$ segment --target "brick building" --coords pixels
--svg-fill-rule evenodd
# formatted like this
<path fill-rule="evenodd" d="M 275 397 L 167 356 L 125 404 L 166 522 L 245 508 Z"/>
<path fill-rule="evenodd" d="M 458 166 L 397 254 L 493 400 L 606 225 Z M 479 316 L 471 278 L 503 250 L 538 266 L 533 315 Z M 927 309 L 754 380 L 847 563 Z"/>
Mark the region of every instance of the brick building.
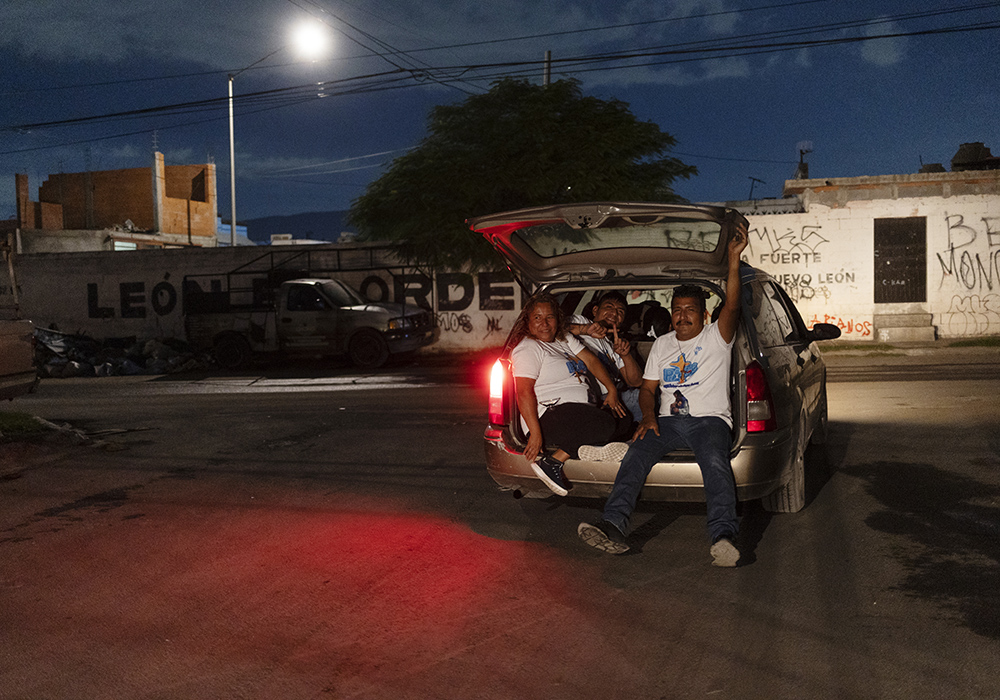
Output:
<path fill-rule="evenodd" d="M 39 188 L 37 201 L 30 200 L 28 176 L 16 174 L 17 226 L 21 231 L 21 252 L 52 252 L 174 247 L 216 247 L 217 219 L 216 177 L 214 164 L 166 166 L 162 153 L 155 152 L 152 167 L 49 175 Z"/>

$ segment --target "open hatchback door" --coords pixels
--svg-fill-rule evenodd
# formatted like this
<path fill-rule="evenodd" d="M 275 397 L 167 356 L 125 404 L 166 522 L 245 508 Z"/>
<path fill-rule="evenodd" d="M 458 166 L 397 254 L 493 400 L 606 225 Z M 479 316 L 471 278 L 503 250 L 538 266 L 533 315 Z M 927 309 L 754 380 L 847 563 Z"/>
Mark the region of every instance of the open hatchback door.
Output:
<path fill-rule="evenodd" d="M 598 202 L 536 207 L 473 218 L 467 221 L 471 229 L 482 234 L 507 261 L 523 286 L 533 288 L 564 282 L 630 277 L 692 275 L 710 277 L 725 277 L 728 243 L 734 231 L 747 232 L 748 220 L 735 210 L 712 206 L 671 204 Z"/>

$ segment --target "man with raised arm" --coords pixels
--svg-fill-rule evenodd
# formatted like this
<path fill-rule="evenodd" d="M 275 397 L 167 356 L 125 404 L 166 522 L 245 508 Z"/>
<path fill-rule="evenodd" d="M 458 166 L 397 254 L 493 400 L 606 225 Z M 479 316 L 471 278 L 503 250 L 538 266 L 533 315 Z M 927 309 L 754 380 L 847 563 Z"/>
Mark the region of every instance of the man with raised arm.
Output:
<path fill-rule="evenodd" d="M 729 395 L 732 349 L 740 317 L 740 255 L 747 245 L 746 236 L 738 232 L 729 242 L 726 294 L 717 322 L 706 324 L 706 291 L 697 286 L 683 285 L 675 288 L 671 304 L 671 314 L 674 330 L 655 341 L 646 362 L 638 399 L 642 415 L 632 443 L 623 459 L 601 520 L 595 524 L 581 523 L 577 533 L 587 544 L 613 554 L 628 552 L 629 521 L 644 483 L 653 465 L 670 452 L 683 446 L 693 451 L 702 473 L 707 505 L 707 527 L 711 541 L 710 554 L 714 566 L 736 567 L 740 554 L 734 542 L 738 530 L 735 483 L 730 462 L 732 420 Z M 655 408 L 657 391 L 661 393 L 659 416 Z"/>

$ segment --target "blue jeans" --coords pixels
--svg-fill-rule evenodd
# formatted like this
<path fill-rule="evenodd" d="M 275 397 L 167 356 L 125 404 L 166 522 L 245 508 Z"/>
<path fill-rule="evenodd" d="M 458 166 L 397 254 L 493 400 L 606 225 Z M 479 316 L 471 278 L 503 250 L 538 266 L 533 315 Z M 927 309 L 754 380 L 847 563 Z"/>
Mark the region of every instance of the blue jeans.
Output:
<path fill-rule="evenodd" d="M 634 421 L 640 421 L 642 417 L 642 413 L 639 404 L 639 388 L 630 387 L 620 391 L 619 396 L 621 402 L 630 412 Z"/>
<path fill-rule="evenodd" d="M 642 438 L 634 441 L 623 459 L 611 493 L 605 505 L 603 518 L 617 526 L 624 533 L 628 532 L 630 518 L 646 479 L 653 465 L 671 451 L 687 445 L 693 451 L 702 473 L 707 505 L 707 529 L 712 541 L 721 536 L 732 537 L 738 532 L 735 485 L 729 455 L 731 443 L 730 427 L 719 417 L 683 417 L 659 416 L 658 421 L 660 436 L 648 430 Z"/>

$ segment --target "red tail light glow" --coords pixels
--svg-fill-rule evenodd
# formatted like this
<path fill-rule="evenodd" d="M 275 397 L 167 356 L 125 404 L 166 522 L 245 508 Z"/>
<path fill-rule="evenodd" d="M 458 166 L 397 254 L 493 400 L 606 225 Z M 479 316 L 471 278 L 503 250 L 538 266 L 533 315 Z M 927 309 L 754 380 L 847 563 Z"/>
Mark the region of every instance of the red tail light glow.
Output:
<path fill-rule="evenodd" d="M 773 402 L 764 370 L 757 362 L 753 360 L 746 369 L 747 419 L 747 432 L 766 432 L 776 430 L 777 425 Z"/>
<path fill-rule="evenodd" d="M 489 423 L 496 425 L 503 425 L 507 423 L 504 413 L 504 388 L 506 376 L 505 367 L 499 358 L 493 365 L 490 374 L 488 413 Z"/>

